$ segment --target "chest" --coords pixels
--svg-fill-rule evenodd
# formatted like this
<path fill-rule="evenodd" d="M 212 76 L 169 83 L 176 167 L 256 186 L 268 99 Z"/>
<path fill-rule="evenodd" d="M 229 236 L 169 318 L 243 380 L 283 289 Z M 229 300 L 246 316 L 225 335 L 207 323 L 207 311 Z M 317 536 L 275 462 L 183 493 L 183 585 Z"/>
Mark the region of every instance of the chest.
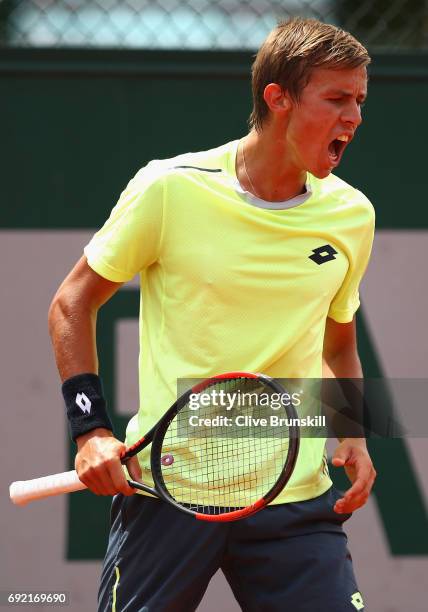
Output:
<path fill-rule="evenodd" d="M 292 296 L 300 300 L 325 299 L 331 301 L 344 281 L 349 265 L 345 251 L 340 240 L 332 234 L 314 230 L 307 232 L 302 228 L 295 228 L 271 224 L 260 224 L 250 223 L 238 219 L 222 222 L 218 220 L 209 220 L 177 226 L 170 232 L 163 254 L 163 265 L 166 276 L 173 280 L 174 286 L 189 286 L 198 287 L 199 291 L 212 294 L 218 300 L 236 301 L 250 299 L 254 301 L 279 300 Z"/>

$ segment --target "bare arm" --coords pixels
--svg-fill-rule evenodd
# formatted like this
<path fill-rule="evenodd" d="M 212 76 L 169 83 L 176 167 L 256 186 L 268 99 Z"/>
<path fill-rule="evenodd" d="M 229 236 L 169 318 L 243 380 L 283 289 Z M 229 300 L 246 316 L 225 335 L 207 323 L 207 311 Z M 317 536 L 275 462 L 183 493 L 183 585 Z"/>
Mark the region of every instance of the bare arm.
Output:
<path fill-rule="evenodd" d="M 360 360 L 358 354 L 356 332 L 356 323 L 354 318 L 352 322 L 343 324 L 335 322 L 333 319 L 327 317 L 324 341 L 323 352 L 323 368 L 325 377 L 333 376 L 337 378 L 362 378 L 363 374 Z"/>
<path fill-rule="evenodd" d="M 99 308 L 111 298 L 122 285 L 103 278 L 92 270 L 83 256 L 60 286 L 50 306 L 48 319 L 49 329 L 59 373 L 62 381 L 78 374 L 87 373 L 98 373 L 98 360 L 96 344 L 96 321 Z M 112 495 L 118 492 L 129 495 L 136 491 L 127 484 L 120 461 L 120 453 L 126 447 L 123 443 L 115 439 L 111 431 L 107 429 L 97 428 L 77 438 L 78 451 L 75 463 L 79 477 L 95 494 Z M 138 480 L 141 476 L 141 470 L 135 457 L 126 465 L 132 477 Z"/>
<path fill-rule="evenodd" d="M 338 500 L 335 506 L 335 512 L 344 513 L 352 512 L 365 504 L 372 488 L 376 475 L 364 438 L 339 438 L 340 443 L 336 450 L 332 459 L 333 465 L 337 467 L 343 466 L 352 485 L 342 499 Z M 344 324 L 337 323 L 333 319 L 327 318 L 324 342 L 323 357 L 323 377 L 328 378 L 332 377 L 341 378 L 363 378 L 361 363 L 358 355 L 355 317 L 352 322 Z"/>
<path fill-rule="evenodd" d="M 83 256 L 62 283 L 53 299 L 48 315 L 49 329 L 59 373 L 62 381 L 77 374 L 89 372 L 98 373 L 98 362 L 96 344 L 96 322 L 98 309 L 113 296 L 122 285 L 104 279 L 91 269 Z"/>

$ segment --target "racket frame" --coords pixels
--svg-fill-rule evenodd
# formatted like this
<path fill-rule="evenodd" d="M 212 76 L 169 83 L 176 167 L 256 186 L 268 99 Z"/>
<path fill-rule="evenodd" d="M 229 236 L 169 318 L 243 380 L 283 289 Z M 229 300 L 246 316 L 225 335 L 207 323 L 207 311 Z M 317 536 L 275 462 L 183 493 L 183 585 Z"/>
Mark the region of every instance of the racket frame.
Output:
<path fill-rule="evenodd" d="M 285 487 L 293 472 L 297 460 L 300 442 L 299 427 L 294 424 L 298 416 L 292 403 L 284 407 L 288 419 L 292 419 L 292 424 L 289 428 L 289 446 L 286 463 L 278 479 L 267 493 L 261 498 L 249 506 L 217 514 L 206 514 L 192 510 L 177 502 L 169 493 L 162 474 L 161 465 L 161 449 L 165 434 L 171 422 L 182 408 L 187 404 L 191 394 L 198 393 L 223 379 L 246 378 L 258 379 L 275 392 L 281 395 L 286 393 L 285 389 L 274 379 L 264 374 L 258 374 L 246 372 L 231 372 L 211 377 L 197 384 L 183 394 L 168 410 L 159 422 L 140 440 L 128 449 L 123 455 L 122 462 L 124 463 L 143 449 L 151 442 L 151 471 L 154 484 L 154 488 L 129 479 L 129 484 L 137 489 L 158 497 L 170 504 L 179 510 L 200 520 L 212 522 L 228 522 L 240 519 L 258 512 L 274 500 Z"/>

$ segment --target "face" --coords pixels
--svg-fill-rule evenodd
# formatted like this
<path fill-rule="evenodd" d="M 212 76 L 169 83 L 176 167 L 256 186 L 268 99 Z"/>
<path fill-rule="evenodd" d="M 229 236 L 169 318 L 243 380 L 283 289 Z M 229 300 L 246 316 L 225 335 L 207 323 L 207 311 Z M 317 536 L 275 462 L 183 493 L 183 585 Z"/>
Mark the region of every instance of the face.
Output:
<path fill-rule="evenodd" d="M 314 70 L 309 82 L 303 91 L 298 104 L 290 100 L 291 108 L 288 114 L 286 130 L 286 147 L 292 163 L 300 170 L 308 171 L 319 178 L 324 178 L 339 164 L 344 152 L 362 121 L 361 114 L 361 107 L 367 95 L 367 72 L 365 67 L 337 70 L 318 68 Z"/>

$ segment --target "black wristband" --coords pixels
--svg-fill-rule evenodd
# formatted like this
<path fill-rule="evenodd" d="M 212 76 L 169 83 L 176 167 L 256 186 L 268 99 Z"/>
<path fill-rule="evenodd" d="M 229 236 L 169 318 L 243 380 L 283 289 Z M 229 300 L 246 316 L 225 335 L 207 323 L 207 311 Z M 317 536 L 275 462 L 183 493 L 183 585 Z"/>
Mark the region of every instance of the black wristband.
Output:
<path fill-rule="evenodd" d="M 113 431 L 113 427 L 106 410 L 106 402 L 104 398 L 101 380 L 96 374 L 90 373 L 84 373 L 72 377 L 63 382 L 62 391 L 66 406 L 71 438 L 75 441 L 80 436 L 96 428 L 105 428 Z"/>

